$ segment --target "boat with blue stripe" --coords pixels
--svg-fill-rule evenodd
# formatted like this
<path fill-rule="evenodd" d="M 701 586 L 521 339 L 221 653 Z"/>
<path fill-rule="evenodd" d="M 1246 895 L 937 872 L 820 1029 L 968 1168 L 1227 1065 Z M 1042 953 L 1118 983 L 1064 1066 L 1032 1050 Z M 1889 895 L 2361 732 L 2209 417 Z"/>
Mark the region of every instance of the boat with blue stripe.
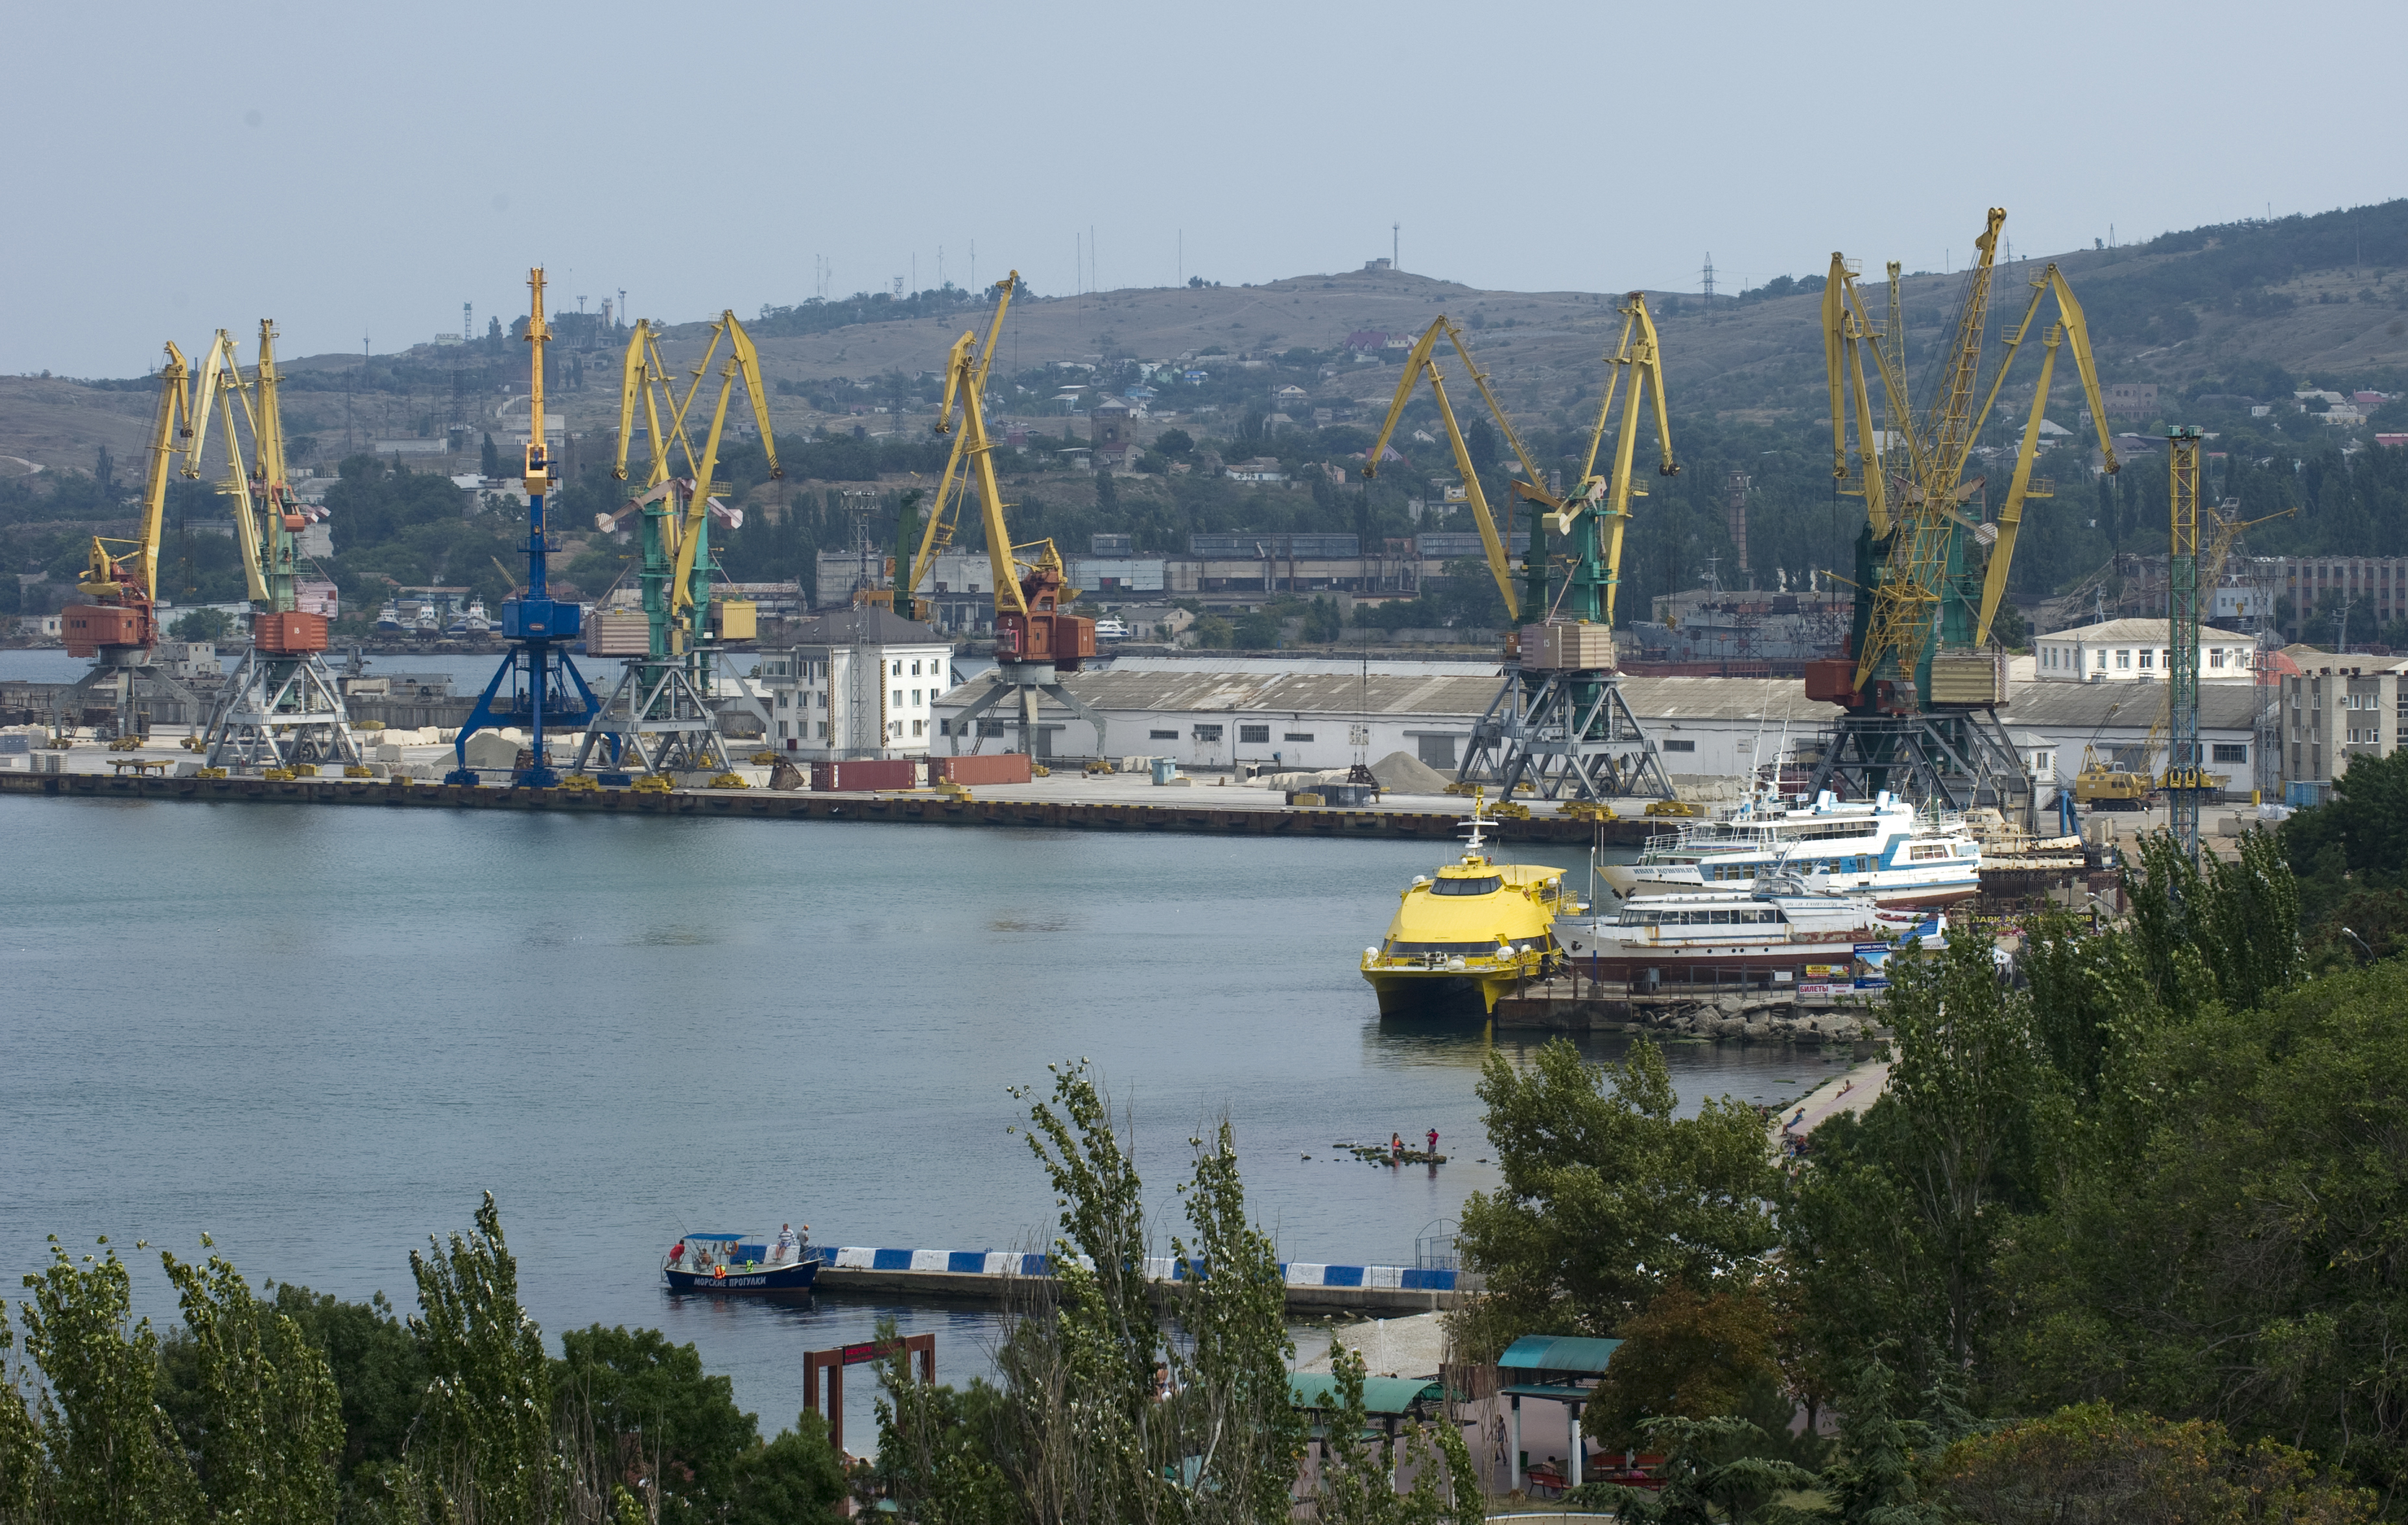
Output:
<path fill-rule="evenodd" d="M 666 1256 L 661 1272 L 671 1291 L 710 1294 L 748 1294 L 810 1291 L 829 1257 L 825 1249 L 808 1244 L 808 1225 L 803 1235 L 782 1230 L 776 1240 L 733 1233 L 687 1233 Z"/>

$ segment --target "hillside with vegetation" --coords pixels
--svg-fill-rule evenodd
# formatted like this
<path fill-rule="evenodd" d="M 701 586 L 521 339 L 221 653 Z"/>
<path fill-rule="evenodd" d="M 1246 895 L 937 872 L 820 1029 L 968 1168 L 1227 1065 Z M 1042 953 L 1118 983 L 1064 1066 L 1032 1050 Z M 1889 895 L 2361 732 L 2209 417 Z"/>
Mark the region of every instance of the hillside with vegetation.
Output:
<path fill-rule="evenodd" d="M 1410 337 L 1442 313 L 1458 320 L 1542 469 L 1578 476 L 1623 297 L 1615 294 L 1487 292 L 1402 271 L 1369 269 L 1233 287 L 1214 283 L 1017 299 L 995 360 L 998 424 L 1029 431 L 1006 468 L 1018 533 L 1081 546 L 1094 530 L 1128 531 L 1144 551 L 1180 552 L 1195 531 L 1345 530 L 1375 541 L 1469 522 L 1437 506 L 1456 471 L 1426 395 L 1412 404 L 1380 482 L 1361 482 L 1360 459 L 1398 381 L 1396 349 L 1350 347 L 1369 332 Z M 2408 330 L 2408 200 L 2362 209 L 2170 233 L 2143 244 L 2056 255 L 2087 309 L 2105 381 L 2157 386 L 2156 415 L 2113 419 L 2128 468 L 2114 479 L 2055 466 L 2060 495 L 2030 507 L 2011 591 L 2025 607 L 2163 545 L 2164 466 L 2150 439 L 2179 421 L 2214 435 L 2212 490 L 2254 517 L 2296 506 L 2298 515 L 2251 532 L 2254 552 L 2408 554 L 2408 467 L 2372 437 L 2407 424 Z M 1679 476 L 1650 479 L 1627 541 L 1621 615 L 1645 612 L 1652 596 L 1698 584 L 1711 558 L 1724 585 L 1772 586 L 1849 563 L 1861 507 L 1833 493 L 1818 315 L 1828 252 L 1799 252 L 1799 273 L 1707 305 L 1697 294 L 1649 293 L 1666 353 Z M 474 341 L 368 358 L 329 354 L 287 362 L 286 408 L 295 463 L 329 476 L 337 554 L 326 570 L 354 607 L 397 583 L 472 583 L 491 599 L 507 591 L 507 516 L 444 479 L 515 454 L 509 425 L 523 417 L 524 350 L 497 322 Z M 901 490 L 942 464 L 929 435 L 946 347 L 984 314 L 982 296 L 952 287 L 767 308 L 747 319 L 764 357 L 784 478 L 771 482 L 757 440 L 738 440 L 726 466 L 754 511 L 725 547 L 728 572 L 742 581 L 794 577 L 853 534 L 836 495 L 843 483 Z M 20 575 L 70 573 L 94 524 L 126 521 L 152 401 L 145 381 L 0 377 L 0 554 Z M 560 314 L 548 390 L 569 422 L 563 568 L 589 593 L 618 572 L 625 550 L 578 533 L 622 495 L 610 473 L 621 339 L 589 314 Z M 235 570 L 214 496 L 189 483 L 175 497 L 165 556 L 184 599 L 233 597 Z M 1060 450 L 1085 439 L 1085 404 L 1141 385 L 1154 390 L 1137 475 L 1104 479 L 1072 468 Z M 1963 297 L 1963 273 L 1913 272 L 1899 283 L 1912 378 L 1928 368 Z M 1988 322 L 1994 350 L 2042 262 L 2002 262 Z M 366 450 L 376 439 L 444 437 L 458 450 L 412 473 Z M 2048 408 L 2080 452 L 2096 441 L 2067 365 Z M 2002 396 L 1983 447 L 1999 452 L 2028 406 L 2029 359 Z M 1476 577 L 1416 617 L 1481 621 L 1498 612 Z M 1506 451 L 1484 423 L 1470 441 L 1493 502 L 1506 502 Z M 1241 484 L 1217 476 L 1217 463 L 1260 455 L 1281 461 L 1285 486 Z M 709 329 L 691 323 L 666 330 L 672 365 L 698 361 Z M 2309 393 L 2388 395 L 2346 422 Z M 1734 554 L 1729 508 L 1746 503 L 1747 554 Z M 1863 289 L 1877 315 L 1888 297 L 1879 281 Z"/>

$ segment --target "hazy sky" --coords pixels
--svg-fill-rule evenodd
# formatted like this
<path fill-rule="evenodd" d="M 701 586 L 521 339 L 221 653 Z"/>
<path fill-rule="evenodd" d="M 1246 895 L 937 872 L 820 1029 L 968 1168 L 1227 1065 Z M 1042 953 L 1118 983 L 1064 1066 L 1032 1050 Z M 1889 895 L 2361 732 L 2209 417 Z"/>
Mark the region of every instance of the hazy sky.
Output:
<path fill-rule="evenodd" d="M 322 5 L 228 3 L 208 7 L 110 4 L 12 7 L 0 179 L 9 237 L 0 246 L 0 370 L 121 377 L 148 370 L 170 336 L 192 351 L 213 330 L 278 318 L 288 354 L 402 346 L 525 309 L 524 267 L 547 264 L 557 306 L 626 291 L 633 313 L 679 322 L 813 295 L 824 258 L 834 295 L 906 281 L 993 280 L 1016 264 L 1040 295 L 1207 278 L 1232 283 L 1360 266 L 1400 231 L 1403 267 L 1492 288 L 1693 290 L 1709 250 L 1723 291 L 1820 268 L 1832 250 L 1932 269 L 1962 262 L 1987 205 L 2004 205 L 2019 254 L 2202 223 L 2380 201 L 2405 191 L 2388 130 L 2408 14 L 2381 5 L 2312 13 L 2259 4 L 1717 5 L 1330 3 L 1144 5 Z"/>

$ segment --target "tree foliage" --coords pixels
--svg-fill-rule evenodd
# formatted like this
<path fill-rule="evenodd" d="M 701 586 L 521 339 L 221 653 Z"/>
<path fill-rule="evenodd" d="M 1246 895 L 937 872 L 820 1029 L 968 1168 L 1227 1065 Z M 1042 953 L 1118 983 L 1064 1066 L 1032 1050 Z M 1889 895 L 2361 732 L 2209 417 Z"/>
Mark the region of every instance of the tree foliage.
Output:
<path fill-rule="evenodd" d="M 1642 1038 L 1617 1066 L 1591 1067 L 1569 1040 L 1545 1044 L 1526 1072 L 1497 1053 L 1486 1058 L 1478 1089 L 1502 1176 L 1497 1192 L 1473 1192 L 1462 1209 L 1459 1243 L 1469 1262 L 1486 1275 L 1493 1316 L 1524 1330 L 1609 1335 L 1675 1278 L 1704 1292 L 1752 1273 L 1776 1239 L 1767 1200 L 1773 1184 L 1760 1119 L 1752 1108 L 1727 1099 L 1708 1101 L 1694 1118 L 1677 1117 L 1670 1075 L 1659 1048 Z"/>

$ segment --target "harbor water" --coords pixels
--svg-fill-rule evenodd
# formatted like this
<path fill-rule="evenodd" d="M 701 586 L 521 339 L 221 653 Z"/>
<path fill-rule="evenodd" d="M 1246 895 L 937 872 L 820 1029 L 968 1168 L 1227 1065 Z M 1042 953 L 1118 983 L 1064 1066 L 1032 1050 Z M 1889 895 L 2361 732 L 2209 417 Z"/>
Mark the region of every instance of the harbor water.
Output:
<path fill-rule="evenodd" d="M 530 1310 L 549 1332 L 593 1323 L 659 1327 L 735 1379 L 738 1400 L 774 1431 L 802 1407 L 801 1352 L 865 1336 L 881 1309 L 827 1296 L 797 1307 L 670 1299 L 659 1287 L 660 1256 L 682 1230 L 772 1233 L 792 1220 L 821 1243 L 958 1249 L 1029 1247 L 1051 1233 L 1052 1195 L 1012 1127 L 1026 1112 L 1005 1087 L 1046 1084 L 1048 1063 L 1087 1058 L 1133 1117 L 1138 1156 L 1167 1237 L 1192 1135 L 1231 1118 L 1253 1209 L 1293 1259 L 1408 1264 L 1472 1191 L 1498 1184 L 1473 1087 L 1487 1054 L 1526 1055 L 1536 1038 L 1383 1028 L 1355 962 L 1434 852 L 1427 844 L 1106 836 L 1073 832 L 0 798 L 0 1296 L 44 1263 L 48 1233 L 80 1254 L 98 1234 L 193 1252 L 203 1230 L 250 1276 L 412 1306 L 408 1252 L 466 1224 L 482 1190 L 498 1198 Z M 1670 1051 L 1684 1107 L 1719 1092 L 1767 1101 L 1799 1094 L 1842 1060 L 1804 1052 L 1688 1044 Z M 941 1375 L 982 1371 L 988 1314 L 902 1309 L 904 1327 L 938 1331 Z M 1330 1145 L 1438 1129 L 1450 1162 L 1437 1171 L 1367 1167 Z M 171 1322 L 173 1302 L 151 1254 L 133 1255 L 142 1312 Z M 848 1384 L 848 1441 L 868 1443 L 868 1383 Z"/>

